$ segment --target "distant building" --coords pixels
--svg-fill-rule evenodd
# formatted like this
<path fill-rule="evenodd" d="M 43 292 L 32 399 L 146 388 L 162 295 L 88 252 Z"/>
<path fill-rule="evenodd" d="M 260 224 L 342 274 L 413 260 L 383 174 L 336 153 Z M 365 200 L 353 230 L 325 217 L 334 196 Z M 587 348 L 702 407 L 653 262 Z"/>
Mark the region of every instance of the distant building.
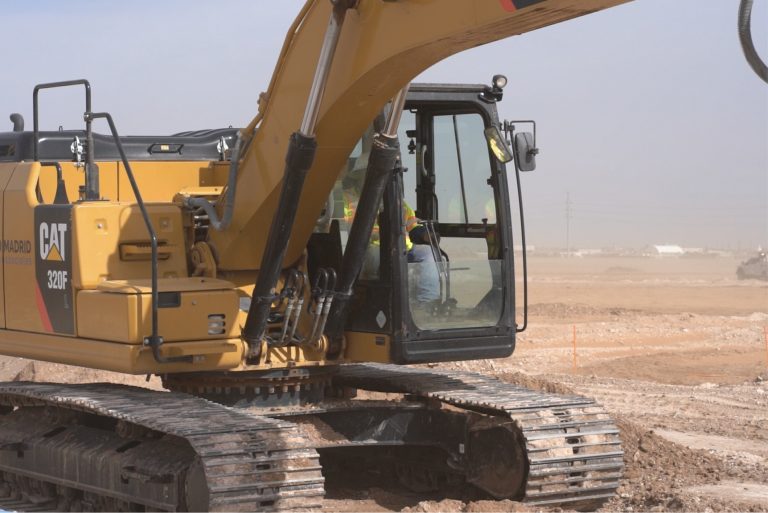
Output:
<path fill-rule="evenodd" d="M 667 256 L 680 256 L 684 254 L 685 250 L 681 246 L 677 245 L 651 245 L 646 253 L 649 256 L 656 256 L 660 257 Z"/>
<path fill-rule="evenodd" d="M 603 253 L 603 249 L 594 249 L 588 248 L 586 249 L 572 250 L 571 255 L 577 257 L 601 256 Z"/>

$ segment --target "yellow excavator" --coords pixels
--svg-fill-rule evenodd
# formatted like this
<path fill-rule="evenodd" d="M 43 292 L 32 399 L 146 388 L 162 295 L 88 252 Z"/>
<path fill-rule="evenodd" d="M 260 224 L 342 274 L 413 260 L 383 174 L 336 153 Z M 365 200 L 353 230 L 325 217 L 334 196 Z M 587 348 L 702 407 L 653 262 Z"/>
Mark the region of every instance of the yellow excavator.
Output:
<path fill-rule="evenodd" d="M 515 275 L 525 277 L 525 260 L 513 257 L 513 225 L 522 227 L 522 203 L 515 223 L 508 189 L 536 165 L 535 123 L 499 121 L 496 108 L 507 80 L 499 74 L 487 85 L 409 84 L 424 69 L 456 52 L 610 7 L 624 0 L 308 0 L 290 28 L 267 91 L 260 96 L 258 115 L 246 128 L 197 131 L 159 137 L 121 137 L 110 114 L 93 109 L 89 82 L 78 80 L 37 85 L 33 93 L 33 131 L 25 131 L 22 116 L 12 114 L 13 132 L 0 134 L 0 176 L 3 262 L 0 277 L 0 350 L 2 354 L 132 374 L 161 376 L 166 392 L 105 383 L 63 384 L 16 382 L 0 383 L 0 508 L 22 510 L 199 511 L 320 509 L 326 480 L 337 468 L 376 470 L 420 491 L 463 486 L 487 496 L 579 509 L 593 509 L 614 495 L 622 474 L 622 451 L 616 426 L 602 408 L 587 398 L 536 392 L 473 373 L 410 364 L 508 357 L 526 323 L 524 278 L 522 315 L 516 309 Z M 38 127 L 38 95 L 58 86 L 84 89 L 84 130 L 51 132 Z M 106 135 L 93 132 L 96 122 L 109 129 Z"/>

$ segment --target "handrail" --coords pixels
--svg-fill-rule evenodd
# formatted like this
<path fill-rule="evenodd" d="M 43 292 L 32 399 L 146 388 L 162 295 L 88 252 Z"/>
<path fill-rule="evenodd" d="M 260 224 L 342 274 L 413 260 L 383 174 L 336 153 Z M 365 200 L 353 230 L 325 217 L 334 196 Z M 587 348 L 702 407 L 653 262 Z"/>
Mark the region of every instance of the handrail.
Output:
<path fill-rule="evenodd" d="M 74 80 L 39 84 L 34 87 L 33 94 L 33 158 L 35 162 L 39 160 L 38 150 L 39 142 L 39 117 L 38 98 L 40 90 L 45 89 L 66 87 L 79 85 L 83 85 L 85 89 L 85 113 L 91 113 L 91 87 L 88 80 L 82 79 Z M 92 120 L 85 116 L 86 129 L 85 190 L 85 200 L 98 200 L 100 195 L 99 190 L 98 169 L 95 165 L 94 150 L 95 152 L 92 128 Z"/>
<path fill-rule="evenodd" d="M 523 323 L 522 327 L 516 325 L 516 332 L 521 333 L 527 329 L 528 321 L 528 282 L 527 251 L 524 213 L 520 174 L 519 159 L 522 158 L 517 151 L 517 146 L 513 144 L 513 149 L 515 171 L 515 175 L 518 199 L 518 205 L 520 220 L 522 255 L 523 277 L 523 299 L 524 303 L 523 318 Z M 536 149 L 536 124 L 535 120 L 528 119 L 522 120 L 504 121 L 502 125 L 505 133 L 509 138 L 508 142 L 513 141 L 515 127 L 515 123 L 528 123 L 533 126 L 534 149 Z M 511 255 L 514 263 L 514 239 L 510 231 Z"/>
<path fill-rule="evenodd" d="M 522 327 L 516 325 L 516 332 L 520 333 L 526 330 L 528 322 L 528 279 L 527 256 L 527 252 L 523 203 L 519 168 L 515 162 L 515 174 L 518 196 L 518 204 L 520 220 L 522 253 L 523 277 L 523 298 L 524 304 L 523 319 L 523 323 Z M 510 241 L 511 247 L 510 249 L 513 260 L 514 258 L 514 248 L 513 237 Z"/>
<path fill-rule="evenodd" d="M 157 236 L 133 174 L 132 169 L 125 153 L 111 115 L 107 113 L 95 113 L 89 111 L 84 114 L 86 121 L 101 118 L 106 119 L 128 177 L 132 189 L 139 207 L 150 238 L 151 248 L 151 262 L 152 272 L 151 276 L 152 318 L 152 334 L 144 339 L 144 344 L 151 348 L 155 359 L 159 363 L 193 362 L 195 358 L 191 355 L 171 357 L 164 357 L 160 352 L 160 347 L 163 343 L 163 338 L 159 335 L 158 318 L 159 292 L 158 287 L 158 247 Z"/>

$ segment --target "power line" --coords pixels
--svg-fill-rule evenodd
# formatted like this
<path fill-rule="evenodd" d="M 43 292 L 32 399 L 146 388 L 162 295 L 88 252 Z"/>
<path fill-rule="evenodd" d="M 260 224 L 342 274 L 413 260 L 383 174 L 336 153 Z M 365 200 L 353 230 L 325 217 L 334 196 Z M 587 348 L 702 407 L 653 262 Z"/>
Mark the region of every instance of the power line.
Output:
<path fill-rule="evenodd" d="M 572 217 L 572 205 L 569 192 L 566 192 L 565 216 L 566 220 L 566 256 L 570 256 L 570 221 Z"/>

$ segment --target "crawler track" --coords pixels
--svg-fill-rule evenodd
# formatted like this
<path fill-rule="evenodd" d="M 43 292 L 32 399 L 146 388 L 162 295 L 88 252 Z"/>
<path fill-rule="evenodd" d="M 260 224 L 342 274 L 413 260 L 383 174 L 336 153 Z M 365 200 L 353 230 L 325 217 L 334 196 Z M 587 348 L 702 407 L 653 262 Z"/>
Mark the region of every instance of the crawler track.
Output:
<path fill-rule="evenodd" d="M 28 383 L 0 383 L 0 403 L 7 408 L 0 427 L 0 470 L 5 483 L 0 488 L 6 495 L 6 502 L 24 511 L 34 504 L 47 510 L 60 509 L 74 510 L 113 505 L 154 510 L 260 511 L 320 509 L 323 493 L 323 480 L 316 451 L 307 446 L 291 424 L 242 412 L 184 394 L 159 392 L 112 384 L 67 385 Z"/>
<path fill-rule="evenodd" d="M 0 383 L 0 507 L 29 511 L 46 510 L 168 510 L 261 511 L 320 510 L 324 484 L 317 452 L 289 421 L 256 415 L 181 393 L 156 391 L 111 384 L 66 385 L 29 383 Z M 401 393 L 436 400 L 468 412 L 512 420 L 517 431 L 514 446 L 523 445 L 511 465 L 517 465 L 525 480 L 513 487 L 515 498 L 536 505 L 561 506 L 570 509 L 595 509 L 614 495 L 622 473 L 622 452 L 617 428 L 603 408 L 587 398 L 536 392 L 478 374 L 376 364 L 342 365 L 333 380 L 336 385 L 374 391 Z"/>
<path fill-rule="evenodd" d="M 535 505 L 560 506 L 570 509 L 595 509 L 614 495 L 622 475 L 623 461 L 618 429 L 603 408 L 592 400 L 583 397 L 552 394 L 537 392 L 474 373 L 456 371 L 444 372 L 429 369 L 377 364 L 343 365 L 334 380 L 339 385 L 373 391 L 403 393 L 434 399 L 467 410 L 499 416 L 507 416 L 515 421 L 525 440 L 527 481 L 525 487 L 523 501 Z"/>

